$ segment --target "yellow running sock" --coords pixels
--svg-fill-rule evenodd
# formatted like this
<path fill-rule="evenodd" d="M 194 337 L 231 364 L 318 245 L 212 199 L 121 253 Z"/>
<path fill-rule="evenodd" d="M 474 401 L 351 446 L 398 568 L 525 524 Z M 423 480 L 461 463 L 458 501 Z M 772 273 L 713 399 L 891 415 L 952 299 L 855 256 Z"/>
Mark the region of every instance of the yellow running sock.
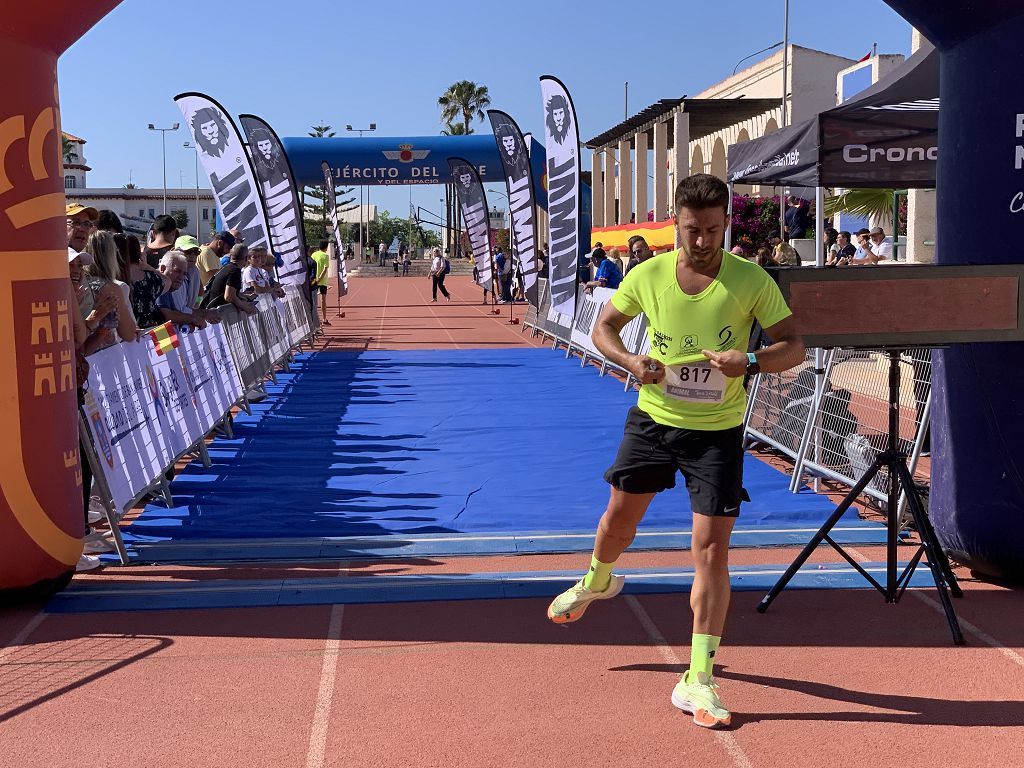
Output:
<path fill-rule="evenodd" d="M 691 643 L 691 660 L 687 678 L 688 682 L 695 680 L 698 673 L 702 672 L 710 678 L 712 674 L 714 659 L 721 641 L 720 637 L 704 634 L 693 633 Z"/>
<path fill-rule="evenodd" d="M 614 563 L 603 563 L 592 557 L 590 569 L 583 579 L 583 585 L 587 588 L 598 592 L 602 592 L 606 590 L 611 580 L 611 575 Z"/>

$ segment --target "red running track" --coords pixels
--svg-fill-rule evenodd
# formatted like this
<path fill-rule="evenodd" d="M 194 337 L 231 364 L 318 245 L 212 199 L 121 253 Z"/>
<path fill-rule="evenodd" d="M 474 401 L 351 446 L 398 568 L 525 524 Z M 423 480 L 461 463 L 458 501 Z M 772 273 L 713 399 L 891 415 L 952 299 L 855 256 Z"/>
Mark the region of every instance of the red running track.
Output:
<path fill-rule="evenodd" d="M 545 601 L 522 600 L 50 615 L 33 604 L 0 612 L 0 751 L 3 766 L 188 766 L 346 767 L 671 766 L 792 768 L 802 766 L 1024 766 L 1024 597 L 1020 592 L 974 581 L 960 568 L 967 596 L 956 604 L 970 645 L 954 649 L 929 591 L 910 593 L 898 607 L 865 590 L 787 591 L 765 616 L 754 612 L 759 594 L 737 594 L 717 672 L 726 702 L 736 711 L 732 730 L 708 733 L 669 705 L 669 692 L 688 660 L 689 612 L 684 595 L 624 597 L 594 607 L 581 623 L 565 629 L 546 622 Z M 324 348 L 439 348 L 535 344 L 502 316 L 488 316 L 469 280 L 452 280 L 453 303 L 431 305 L 425 278 L 354 280 Z M 277 578 L 583 568 L 585 557 L 548 555 L 297 564 L 110 568 L 81 579 L 103 583 Z M 687 565 L 689 552 L 626 554 L 626 567 Z M 790 562 L 795 549 L 734 551 L 733 564 Z M 858 556 L 879 560 L 878 548 L 862 547 Z"/>

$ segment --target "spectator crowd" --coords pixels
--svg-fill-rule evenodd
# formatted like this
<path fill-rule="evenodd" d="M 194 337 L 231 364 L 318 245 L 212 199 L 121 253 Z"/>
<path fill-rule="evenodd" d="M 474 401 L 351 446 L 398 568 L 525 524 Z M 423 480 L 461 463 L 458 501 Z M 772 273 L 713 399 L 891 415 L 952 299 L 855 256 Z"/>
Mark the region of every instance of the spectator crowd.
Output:
<path fill-rule="evenodd" d="M 157 216 L 144 245 L 134 234 L 126 233 L 116 213 L 77 204 L 66 204 L 66 215 L 69 276 L 78 312 L 73 314 L 79 403 L 83 403 L 88 374 L 88 356 L 117 343 L 135 343 L 147 329 L 170 322 L 178 329 L 199 328 L 221 321 L 217 308 L 230 304 L 244 314 L 255 314 L 258 297 L 266 293 L 281 299 L 285 292 L 275 278 L 276 268 L 283 265 L 264 247 L 248 248 L 238 230 L 219 231 L 204 245 L 191 236 L 181 234 L 172 216 Z M 83 461 L 83 499 L 86 523 L 86 545 L 77 569 L 86 571 L 100 565 L 96 555 L 114 549 L 111 540 L 91 528 L 102 519 L 102 503 L 92 495 L 92 476 L 88 461 Z M 326 259 L 323 271 L 309 268 L 322 293 L 326 293 Z"/>

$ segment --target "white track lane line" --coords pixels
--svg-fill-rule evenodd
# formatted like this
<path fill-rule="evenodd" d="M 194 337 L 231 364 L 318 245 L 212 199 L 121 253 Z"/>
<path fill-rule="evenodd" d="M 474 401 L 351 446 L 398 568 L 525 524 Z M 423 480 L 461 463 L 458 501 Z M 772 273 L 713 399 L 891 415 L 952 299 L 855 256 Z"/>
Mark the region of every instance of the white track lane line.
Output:
<path fill-rule="evenodd" d="M 634 595 L 625 595 L 625 600 L 652 642 L 665 661 L 674 666 L 681 666 L 683 663 L 673 650 L 649 615 Z M 712 733 L 731 758 L 736 768 L 752 768 L 752 764 L 738 743 L 734 735 L 727 730 L 712 729 Z"/>
<path fill-rule="evenodd" d="M 24 644 L 28 638 L 41 624 L 47 615 L 41 611 L 34 616 L 29 621 L 7 644 L 0 648 L 0 662 L 8 656 L 16 652 L 18 648 Z"/>
<path fill-rule="evenodd" d="M 1020 667 L 1024 668 L 1024 656 L 1013 649 L 1006 646 L 994 637 L 975 625 L 959 616 L 957 616 L 958 621 L 962 628 L 990 647 L 994 648 Z M 946 616 L 941 604 L 920 589 L 908 589 L 907 592 L 931 607 L 943 616 Z M 868 558 L 862 553 L 847 546 L 846 550 L 861 562 L 867 562 Z M 918 567 L 927 568 L 926 564 L 922 564 Z"/>
<path fill-rule="evenodd" d="M 344 609 L 344 605 L 332 605 L 318 691 L 316 699 L 306 764 L 307 768 L 323 768 L 325 764 L 326 745 L 340 648 L 340 639 Z"/>

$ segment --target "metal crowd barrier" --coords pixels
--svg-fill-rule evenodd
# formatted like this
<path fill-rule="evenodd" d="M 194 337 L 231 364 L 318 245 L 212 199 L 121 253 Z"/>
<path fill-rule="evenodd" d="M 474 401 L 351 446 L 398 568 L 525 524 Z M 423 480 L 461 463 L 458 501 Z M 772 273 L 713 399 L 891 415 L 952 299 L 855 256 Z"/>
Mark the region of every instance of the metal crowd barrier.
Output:
<path fill-rule="evenodd" d="M 257 302 L 258 312 L 253 315 L 242 314 L 233 306 L 220 307 L 218 311 L 233 366 L 227 366 L 229 376 L 236 375 L 236 386 L 229 388 L 232 393 L 241 392 L 221 414 L 195 414 L 205 433 L 183 449 L 176 451 L 159 465 L 160 469 L 131 486 L 135 490 L 125 502 L 117 505 L 104 464 L 115 467 L 113 448 L 109 439 L 96 441 L 89 426 L 106 417 L 87 396 L 87 405 L 79 408 L 79 425 L 82 448 L 93 474 L 95 490 L 103 506 L 115 548 L 122 564 L 128 564 L 129 559 L 118 522 L 124 512 L 151 494 L 161 496 L 169 508 L 174 504 L 166 474 L 183 457 L 190 454 L 199 457 L 207 468 L 211 465 L 205 439 L 221 428 L 230 439 L 232 435 L 229 414 L 238 405 L 250 413 L 248 392 L 258 387 L 281 366 L 286 368 L 293 359 L 293 349 L 299 349 L 322 332 L 316 313 L 297 287 L 286 286 L 284 300 Z M 211 377 L 219 370 L 214 362 L 198 354 L 185 355 L 176 346 L 164 355 L 179 354 L 177 362 L 186 378 L 196 375 L 195 367 L 205 364 Z M 132 393 L 136 386 L 126 379 L 125 397 L 138 398 L 143 395 Z M 95 354 L 118 354 L 115 346 Z M 158 383 L 153 379 L 149 386 L 156 388 Z M 109 437 L 108 430 L 104 429 L 99 432 Z M 161 399 L 155 390 L 152 399 Z M 184 340 L 188 334 L 178 330 Z"/>
<path fill-rule="evenodd" d="M 798 454 L 794 471 L 794 484 L 798 487 L 805 474 L 823 477 L 851 486 L 861 477 L 885 446 L 888 414 L 888 371 L 882 354 L 836 349 L 830 356 L 825 375 L 825 384 L 819 402 L 808 418 L 805 438 Z M 927 349 L 911 349 L 902 357 L 903 373 L 899 420 L 901 448 L 909 455 L 909 470 L 915 475 L 927 433 L 931 404 L 931 351 Z M 888 499 L 889 479 L 884 471 L 875 476 L 864 493 L 883 504 Z M 917 474 L 916 480 L 927 481 L 927 477 Z"/>

